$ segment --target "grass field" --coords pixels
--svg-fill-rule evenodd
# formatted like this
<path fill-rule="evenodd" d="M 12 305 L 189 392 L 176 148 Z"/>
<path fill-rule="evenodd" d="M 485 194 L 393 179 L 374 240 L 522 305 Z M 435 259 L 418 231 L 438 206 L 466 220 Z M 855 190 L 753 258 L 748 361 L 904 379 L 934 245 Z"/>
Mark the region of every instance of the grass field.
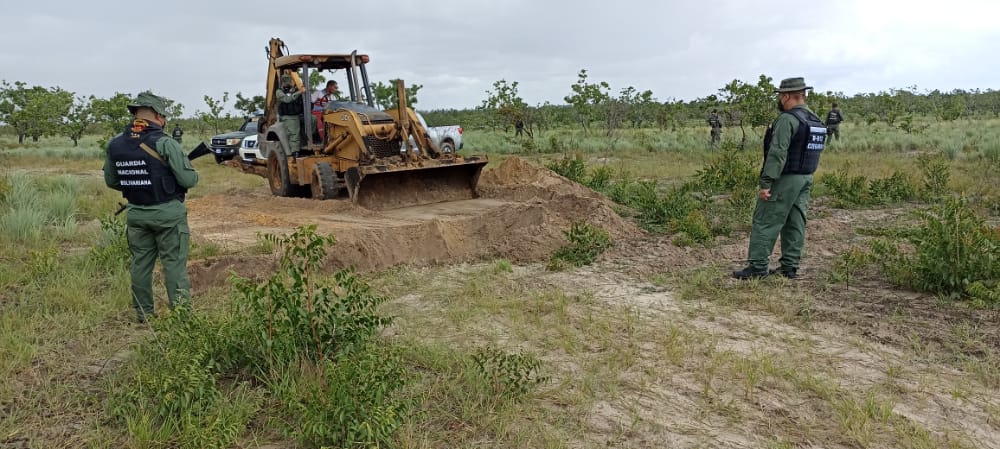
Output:
<path fill-rule="evenodd" d="M 343 360 L 302 359 L 277 371 L 272 363 L 229 368 L 261 349 L 233 346 L 246 336 L 234 306 L 243 293 L 231 284 L 212 285 L 194 299 L 197 319 L 151 327 L 134 323 L 128 297 L 127 249 L 123 253 L 120 222 L 110 217 L 121 197 L 103 186 L 101 152 L 89 138 L 77 149 L 58 139 L 19 147 L 7 136 L 0 143 L 0 448 L 97 447 L 318 447 L 341 434 L 402 448 L 795 447 L 860 448 L 1000 448 L 1000 288 L 990 271 L 1000 240 L 1000 121 L 929 123 L 918 135 L 874 125 L 843 126 L 844 139 L 826 150 L 817 180 L 802 280 L 736 282 L 727 275 L 745 256 L 745 223 L 695 244 L 679 239 L 676 222 L 633 241 L 618 242 L 591 265 L 552 271 L 545 260 L 520 265 L 498 259 L 393 268 L 356 277 L 384 300 L 376 310 L 394 320 Z M 707 148 L 707 128 L 671 131 L 629 130 L 614 140 L 567 130 L 544 132 L 531 143 L 502 134 L 467 129 L 464 152 L 486 152 L 493 166 L 513 154 L 543 166 L 578 156 L 590 171 L 605 166 L 632 179 L 654 181 L 660 194 L 695 180 L 723 151 Z M 901 271 L 938 270 L 905 257 L 923 252 L 921 244 L 904 244 L 901 255 L 879 247 L 877 239 L 905 239 L 917 233 L 927 241 L 956 242 L 939 255 L 947 261 L 950 249 L 978 249 L 957 258 L 983 263 L 950 271 L 984 287 L 935 291 L 913 284 Z M 264 181 L 201 158 L 195 164 L 203 179 L 191 197 L 235 195 L 264 186 Z M 272 253 L 279 247 L 262 239 L 252 249 L 222 246 L 194 235 L 191 257 L 195 264 L 229 252 Z M 850 196 L 852 185 L 863 189 L 898 172 L 906 176 L 876 186 L 912 188 L 905 200 Z M 319 269 L 310 282 L 343 286 L 343 280 Z M 951 216 L 945 199 L 962 195 L 968 200 Z M 947 226 L 940 234 L 918 233 L 934 227 L 935 219 Z M 728 208 L 702 209 L 709 222 Z M 369 397 L 374 390 L 386 393 L 373 403 L 353 402 Z M 366 425 L 337 420 L 364 415 Z M 862 179 L 842 190 L 835 180 Z M 216 366 L 210 377 L 192 367 Z M 725 139 L 734 142 L 739 130 L 726 129 Z M 929 210 L 930 222 L 911 212 Z M 759 164 L 757 143 L 748 148 Z"/>

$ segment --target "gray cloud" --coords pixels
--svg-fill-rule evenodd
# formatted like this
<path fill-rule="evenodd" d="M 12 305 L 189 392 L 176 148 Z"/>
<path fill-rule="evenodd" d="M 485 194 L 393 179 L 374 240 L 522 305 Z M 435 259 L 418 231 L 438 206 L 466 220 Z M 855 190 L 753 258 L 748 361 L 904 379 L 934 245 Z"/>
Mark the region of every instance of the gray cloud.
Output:
<path fill-rule="evenodd" d="M 371 54 L 370 74 L 379 82 L 398 77 L 423 85 L 418 106 L 424 109 L 478 106 L 495 80 L 518 81 L 521 95 L 528 103 L 561 102 L 580 69 L 587 69 L 591 80 L 609 82 L 616 93 L 627 86 L 652 90 L 658 99 L 691 99 L 707 95 L 734 78 L 753 81 L 761 72 L 775 78 L 803 75 L 818 89 L 855 93 L 915 85 L 922 89 L 998 88 L 997 62 L 990 58 L 1000 44 L 1000 31 L 990 21 L 1000 13 L 1000 5 L 986 0 L 954 0 L 947 3 L 898 0 L 821 2 L 789 8 L 789 2 L 720 0 L 693 2 L 635 1 L 467 1 L 449 0 L 313 3 L 302 9 L 295 4 L 260 1 L 176 1 L 152 10 L 134 2 L 82 2 L 57 0 L 4 6 L 5 20 L 0 36 L 7 44 L 0 52 L 0 77 L 101 96 L 150 89 L 184 103 L 186 115 L 205 108 L 202 95 L 220 96 L 223 91 L 263 94 L 265 68 L 264 49 L 270 37 L 281 37 L 293 52 L 348 52 L 354 49 Z"/>

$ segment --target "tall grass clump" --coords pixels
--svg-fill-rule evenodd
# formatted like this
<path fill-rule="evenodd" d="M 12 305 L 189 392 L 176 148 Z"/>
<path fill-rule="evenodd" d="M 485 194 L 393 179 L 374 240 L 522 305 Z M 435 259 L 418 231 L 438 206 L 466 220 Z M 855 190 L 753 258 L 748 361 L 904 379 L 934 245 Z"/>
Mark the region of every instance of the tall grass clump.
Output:
<path fill-rule="evenodd" d="M 22 171 L 2 175 L 4 192 L 0 198 L 0 233 L 6 241 L 33 242 L 47 234 L 52 234 L 71 237 L 77 228 L 75 220 L 79 195 L 79 181 L 74 178 L 66 176 L 50 177 L 33 177 Z"/>

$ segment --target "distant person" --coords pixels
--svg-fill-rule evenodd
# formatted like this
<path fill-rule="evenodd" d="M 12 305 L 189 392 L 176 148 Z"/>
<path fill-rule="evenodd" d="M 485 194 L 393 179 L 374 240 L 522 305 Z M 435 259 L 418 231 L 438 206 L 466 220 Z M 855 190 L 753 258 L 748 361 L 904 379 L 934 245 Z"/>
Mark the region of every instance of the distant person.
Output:
<path fill-rule="evenodd" d="M 515 122 L 515 137 L 522 136 L 524 132 L 524 124 L 523 120 L 519 119 Z"/>
<path fill-rule="evenodd" d="M 200 178 L 177 142 L 164 134 L 163 129 L 166 123 L 165 100 L 148 92 L 142 92 L 127 108 L 134 117 L 124 131 L 109 142 L 107 156 L 103 169 L 106 186 L 121 192 L 127 201 L 127 238 L 132 257 L 130 272 L 132 300 L 139 322 L 143 323 L 154 316 L 153 271 L 157 257 L 162 262 L 164 282 L 170 307 L 190 306 L 190 281 L 187 269 L 190 233 L 184 201 L 187 190 L 195 186 Z"/>
<path fill-rule="evenodd" d="M 289 151 L 293 154 L 298 152 L 301 148 L 301 128 L 303 112 L 302 95 L 305 92 L 304 87 L 297 87 L 293 84 L 291 76 L 286 74 L 281 76 L 281 85 L 277 92 L 279 121 L 285 128 L 290 146 Z"/>
<path fill-rule="evenodd" d="M 328 102 L 339 100 L 340 94 L 338 84 L 334 79 L 327 82 L 326 87 L 313 93 L 312 99 L 313 109 L 316 110 L 323 110 Z"/>
<path fill-rule="evenodd" d="M 839 141 L 839 125 L 843 120 L 843 116 L 836 103 L 832 103 L 832 108 L 828 113 L 826 117 L 826 124 L 828 131 L 827 138 L 828 140 L 832 138 Z"/>
<path fill-rule="evenodd" d="M 820 120 L 805 104 L 805 92 L 812 87 L 806 85 L 803 78 L 789 78 L 781 81 L 780 86 L 777 90 L 779 115 L 765 133 L 764 142 L 764 162 L 760 177 L 758 197 L 753 217 L 748 252 L 748 266 L 732 275 L 738 279 L 760 278 L 776 273 L 790 279 L 796 278 L 805 238 L 807 209 L 812 183 L 812 175 L 817 169 L 826 138 L 826 128 Z M 769 259 L 779 234 L 781 238 L 780 268 L 769 272 Z"/>
<path fill-rule="evenodd" d="M 711 141 L 711 145 L 714 149 L 718 147 L 721 139 L 722 126 L 722 122 L 717 109 L 713 109 L 707 120 L 707 122 L 711 128 L 710 135 Z"/>
<path fill-rule="evenodd" d="M 172 132 L 172 138 L 178 143 L 182 143 L 183 130 L 180 128 L 179 124 L 175 124 L 175 126 Z"/>

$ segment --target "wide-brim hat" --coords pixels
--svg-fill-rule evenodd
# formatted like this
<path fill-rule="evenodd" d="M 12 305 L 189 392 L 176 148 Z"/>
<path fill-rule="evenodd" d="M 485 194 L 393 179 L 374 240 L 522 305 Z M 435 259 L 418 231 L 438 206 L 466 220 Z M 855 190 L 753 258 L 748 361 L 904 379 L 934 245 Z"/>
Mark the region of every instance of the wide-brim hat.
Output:
<path fill-rule="evenodd" d="M 155 95 L 148 91 L 139 93 L 133 102 L 126 107 L 133 116 L 139 107 L 147 107 L 152 109 L 160 115 L 166 117 L 166 100 L 159 96 Z"/>
<path fill-rule="evenodd" d="M 807 86 L 805 82 L 803 77 L 795 77 L 791 78 L 787 78 L 782 80 L 779 87 L 775 91 L 776 93 L 793 92 L 804 91 L 802 90 L 812 89 L 812 86 Z"/>

